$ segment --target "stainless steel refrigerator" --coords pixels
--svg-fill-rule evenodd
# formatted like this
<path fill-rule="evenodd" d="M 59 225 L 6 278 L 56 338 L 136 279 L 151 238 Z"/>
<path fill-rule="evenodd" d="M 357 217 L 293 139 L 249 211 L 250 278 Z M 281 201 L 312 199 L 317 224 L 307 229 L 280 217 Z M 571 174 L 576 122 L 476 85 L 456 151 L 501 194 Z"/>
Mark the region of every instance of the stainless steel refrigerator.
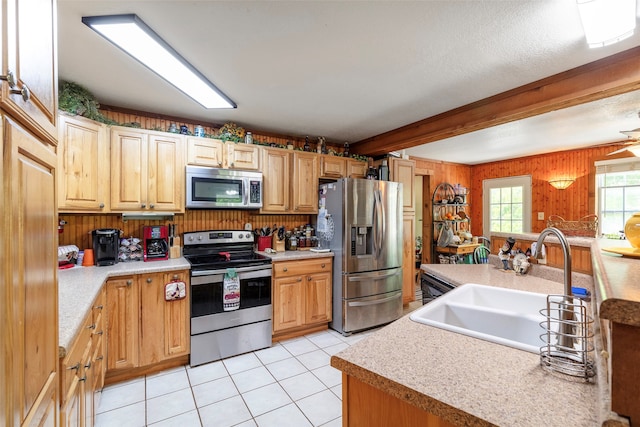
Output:
<path fill-rule="evenodd" d="M 402 184 L 394 182 L 347 178 L 335 182 L 320 185 L 319 208 L 316 224 L 321 246 L 334 252 L 333 271 L 333 317 L 329 327 L 345 335 L 391 322 L 402 315 L 402 204 Z"/>

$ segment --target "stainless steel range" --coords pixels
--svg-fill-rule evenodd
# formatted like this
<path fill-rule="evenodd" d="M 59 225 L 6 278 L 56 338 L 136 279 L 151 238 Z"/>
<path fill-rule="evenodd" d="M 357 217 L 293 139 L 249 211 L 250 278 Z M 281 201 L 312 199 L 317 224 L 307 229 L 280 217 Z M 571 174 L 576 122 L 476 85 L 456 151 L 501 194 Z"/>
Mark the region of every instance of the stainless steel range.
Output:
<path fill-rule="evenodd" d="M 213 230 L 187 233 L 184 234 L 184 257 L 191 263 L 191 348 L 190 365 L 194 366 L 271 346 L 272 328 L 271 277 L 272 270 L 271 259 L 253 252 L 253 233 L 246 231 Z M 224 305 L 225 294 L 223 284 L 225 273 L 232 272 L 232 268 L 237 274 L 240 286 L 240 303 L 238 308 L 229 311 L 229 305 Z"/>

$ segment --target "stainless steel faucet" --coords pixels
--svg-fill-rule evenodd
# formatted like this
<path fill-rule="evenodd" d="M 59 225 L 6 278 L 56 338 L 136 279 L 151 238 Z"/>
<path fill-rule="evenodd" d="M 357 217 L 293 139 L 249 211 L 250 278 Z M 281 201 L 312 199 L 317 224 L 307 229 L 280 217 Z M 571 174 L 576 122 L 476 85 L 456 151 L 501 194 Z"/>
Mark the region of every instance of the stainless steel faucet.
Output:
<path fill-rule="evenodd" d="M 574 349 L 574 339 L 575 331 L 574 322 L 575 318 L 571 307 L 573 307 L 572 294 L 571 259 L 571 252 L 569 244 L 563 232 L 554 227 L 548 227 L 541 232 L 537 240 L 534 258 L 538 259 L 542 258 L 541 255 L 542 244 L 545 238 L 550 234 L 554 234 L 560 242 L 562 248 L 564 259 L 564 302 L 567 306 L 561 306 L 562 310 L 560 326 L 558 333 L 558 346 L 565 347 L 565 351 Z"/>

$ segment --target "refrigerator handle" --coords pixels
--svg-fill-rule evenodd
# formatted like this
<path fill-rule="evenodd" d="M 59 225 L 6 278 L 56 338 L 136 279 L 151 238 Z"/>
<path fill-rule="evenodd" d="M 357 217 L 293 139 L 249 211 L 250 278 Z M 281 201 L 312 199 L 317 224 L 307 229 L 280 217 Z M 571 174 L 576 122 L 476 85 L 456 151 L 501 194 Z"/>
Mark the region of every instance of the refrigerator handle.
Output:
<path fill-rule="evenodd" d="M 374 276 L 369 275 L 365 276 L 358 276 L 348 277 L 348 282 L 361 282 L 363 281 L 368 282 L 372 280 L 374 281 L 381 280 L 385 280 L 390 277 L 398 275 L 402 273 L 402 271 L 398 269 Z"/>
<path fill-rule="evenodd" d="M 356 307 L 357 306 L 367 306 L 381 304 L 391 301 L 395 299 L 401 298 L 402 294 L 403 293 L 399 292 L 397 294 L 381 299 L 380 299 L 369 301 L 362 302 L 358 301 L 354 301 L 348 302 L 348 306 Z"/>
<path fill-rule="evenodd" d="M 375 234 L 374 238 L 375 246 L 376 257 L 380 257 L 382 250 L 382 242 L 385 232 L 385 222 L 384 207 L 382 201 L 381 192 L 378 190 L 374 190 L 374 230 Z"/>

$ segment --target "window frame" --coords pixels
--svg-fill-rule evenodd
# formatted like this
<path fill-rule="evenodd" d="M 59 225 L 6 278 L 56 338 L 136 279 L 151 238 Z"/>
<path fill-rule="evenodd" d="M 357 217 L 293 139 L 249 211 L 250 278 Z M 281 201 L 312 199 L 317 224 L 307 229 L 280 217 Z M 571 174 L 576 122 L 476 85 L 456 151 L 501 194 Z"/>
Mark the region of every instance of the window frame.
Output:
<path fill-rule="evenodd" d="M 598 217 L 598 236 L 602 236 L 604 232 L 602 228 L 604 217 L 602 213 L 602 193 L 605 188 L 612 188 L 614 187 L 600 187 L 601 175 L 609 173 L 631 172 L 640 170 L 640 158 L 634 157 L 626 157 L 622 158 L 596 161 L 594 164 L 596 170 L 595 177 L 596 198 L 595 205 L 595 210 Z M 629 186 L 614 186 L 618 188 L 637 187 L 637 185 Z M 623 205 L 623 218 L 625 213 L 630 211 L 625 210 Z M 629 218 L 625 217 L 623 223 Z M 622 231 L 624 228 L 624 223 L 622 225 Z M 611 235 L 616 233 L 607 233 Z"/>
<path fill-rule="evenodd" d="M 483 213 L 483 236 L 490 236 L 492 232 L 490 229 L 490 190 L 495 188 L 522 187 L 523 189 L 522 195 L 523 199 L 522 207 L 523 211 L 523 233 L 530 233 L 532 222 L 532 175 L 522 175 L 518 176 L 488 179 L 483 180 L 483 195 L 482 199 Z"/>

